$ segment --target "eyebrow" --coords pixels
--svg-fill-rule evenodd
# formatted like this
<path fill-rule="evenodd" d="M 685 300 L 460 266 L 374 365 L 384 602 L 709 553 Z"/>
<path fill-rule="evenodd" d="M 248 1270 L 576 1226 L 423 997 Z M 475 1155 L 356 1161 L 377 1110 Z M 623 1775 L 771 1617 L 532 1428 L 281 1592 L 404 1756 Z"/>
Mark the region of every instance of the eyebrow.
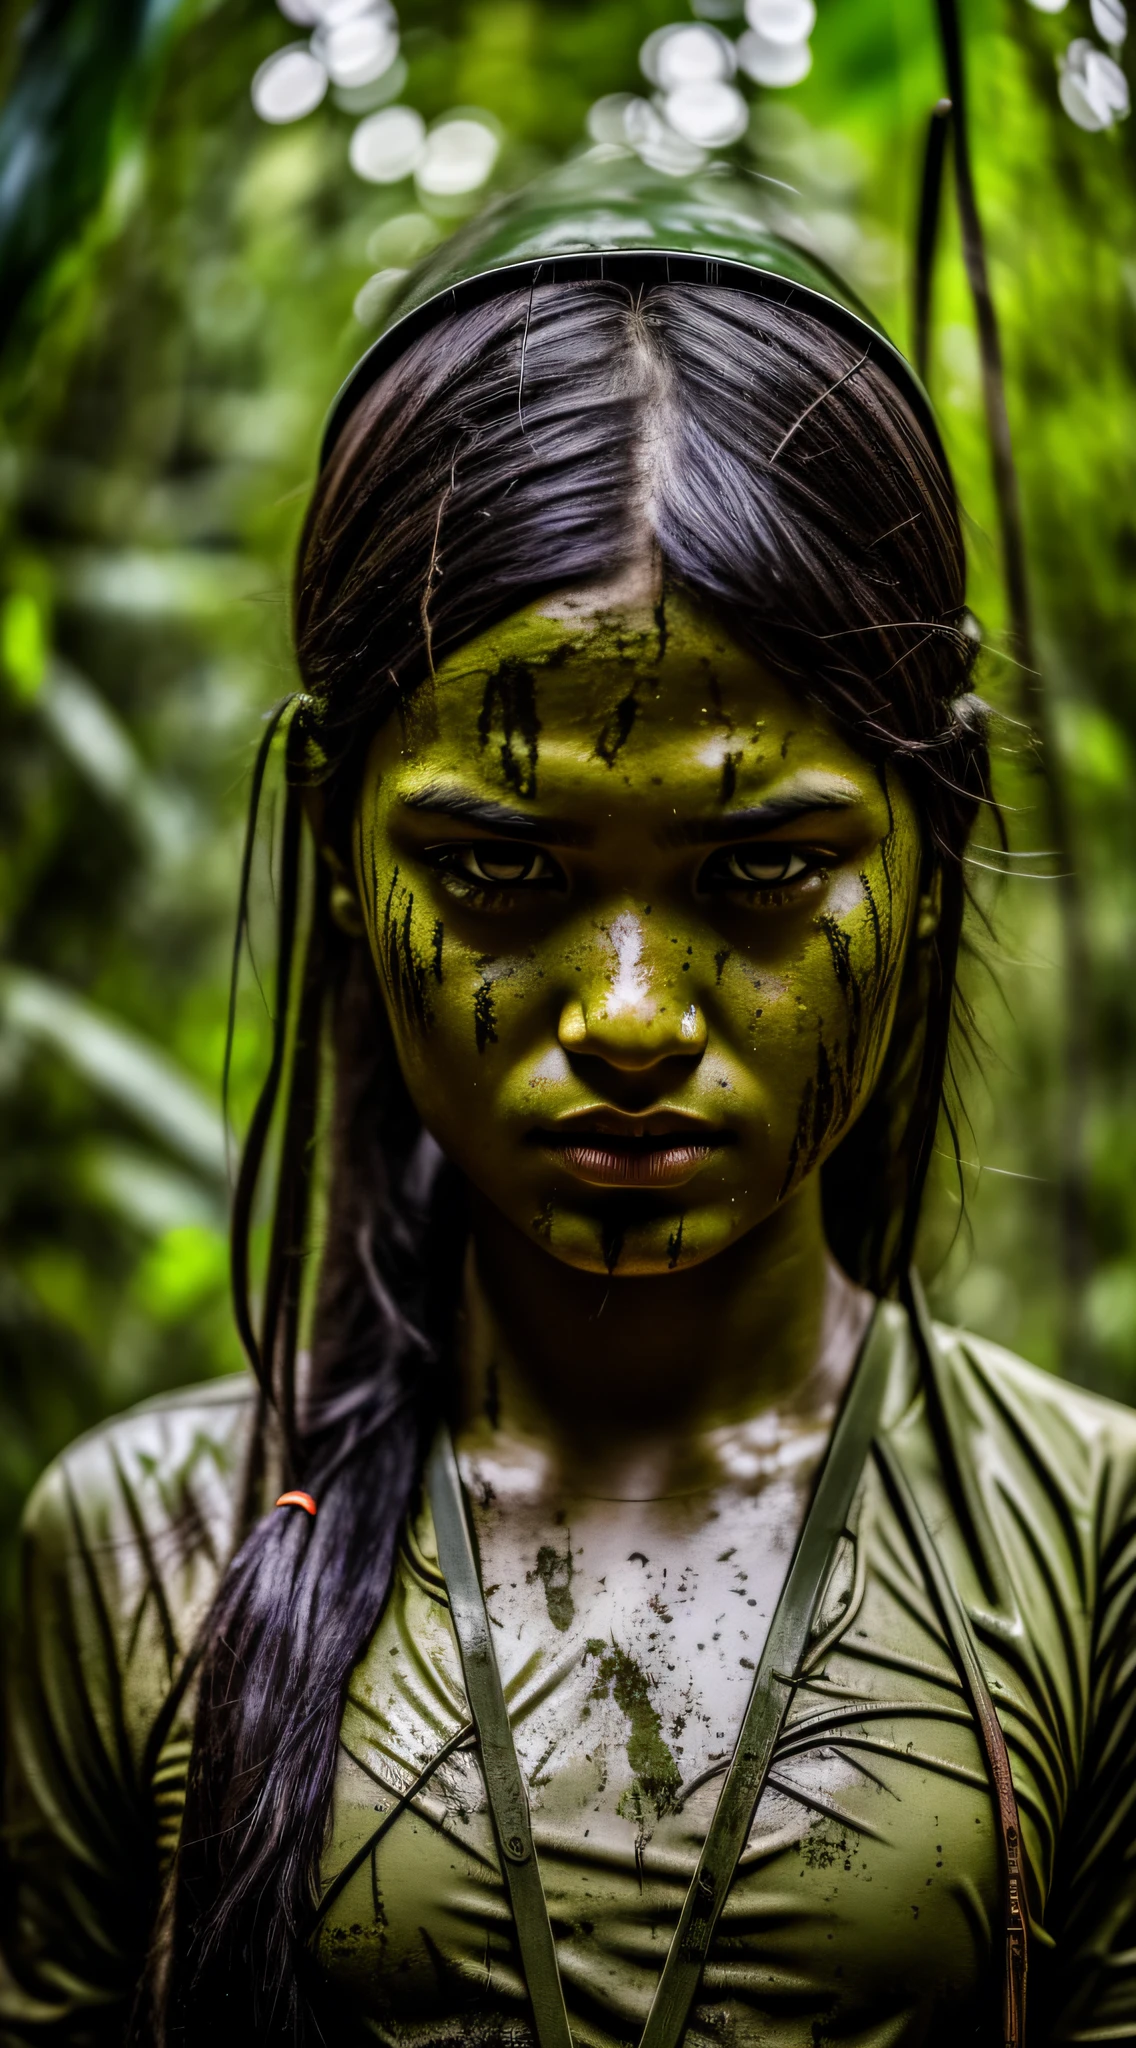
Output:
<path fill-rule="evenodd" d="M 800 783 L 750 808 L 687 821 L 665 829 L 658 839 L 663 846 L 711 844 L 744 841 L 806 816 L 850 810 L 863 801 L 862 794 L 843 781 L 818 779 Z M 403 809 L 474 825 L 504 836 L 517 837 L 549 846 L 578 847 L 589 844 L 594 835 L 571 819 L 535 816 L 455 786 L 434 783 L 401 799 Z"/>
<path fill-rule="evenodd" d="M 675 825 L 665 832 L 662 842 L 668 845 L 701 845 L 749 839 L 804 817 L 826 812 L 836 813 L 854 808 L 863 802 L 862 794 L 844 782 L 816 780 L 792 787 L 742 811 L 732 811 Z"/>
<path fill-rule="evenodd" d="M 497 833 L 538 841 L 542 844 L 567 847 L 584 845 L 592 835 L 569 819 L 533 815 L 476 795 L 458 787 L 432 784 L 401 799 L 405 809 L 476 825 Z"/>

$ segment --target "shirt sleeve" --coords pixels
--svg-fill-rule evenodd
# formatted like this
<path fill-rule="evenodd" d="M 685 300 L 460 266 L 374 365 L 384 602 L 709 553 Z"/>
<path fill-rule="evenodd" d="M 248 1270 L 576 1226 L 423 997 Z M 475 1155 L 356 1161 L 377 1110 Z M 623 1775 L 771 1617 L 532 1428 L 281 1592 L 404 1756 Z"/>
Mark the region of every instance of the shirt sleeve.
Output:
<path fill-rule="evenodd" d="M 1100 1521 L 1107 1536 L 1102 1550 L 1092 1657 L 1085 1702 L 1087 1735 L 1081 1779 L 1069 1807 L 1059 1851 L 1059 1870 L 1047 1920 L 1054 1939 L 1053 1951 L 1043 1959 L 1031 1999 L 1031 2039 L 1054 2044 L 1136 2042 L 1136 1463 L 1134 1459 L 1109 1477 Z"/>
<path fill-rule="evenodd" d="M 105 1564 L 98 1536 L 85 1526 L 63 1461 L 51 1469 L 34 1494 L 25 1518 L 19 1627 L 11 1683 L 5 1826 L 7 1912 L 0 1972 L 0 2040 L 6 2048 L 51 2042 L 81 2048 L 123 2041 L 155 1906 L 157 1877 L 152 1824 L 133 1763 L 124 1712 L 119 1633 L 107 1605 Z"/>

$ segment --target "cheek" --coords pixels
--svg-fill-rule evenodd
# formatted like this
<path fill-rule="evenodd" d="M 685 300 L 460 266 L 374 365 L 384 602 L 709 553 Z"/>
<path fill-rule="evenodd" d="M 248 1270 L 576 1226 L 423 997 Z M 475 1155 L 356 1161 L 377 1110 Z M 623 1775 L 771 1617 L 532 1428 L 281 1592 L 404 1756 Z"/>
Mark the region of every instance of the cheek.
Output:
<path fill-rule="evenodd" d="M 776 1154 L 785 1158 L 781 1198 L 821 1161 L 862 1108 L 876 1083 L 887 1044 L 905 946 L 913 892 L 878 857 L 860 874 L 843 879 L 810 922 L 796 950 L 771 968 L 737 948 L 717 967 L 717 994 L 722 1020 L 767 1105 Z"/>
<path fill-rule="evenodd" d="M 356 847 L 357 869 L 372 955 L 404 1072 L 417 1083 L 415 1092 L 441 1101 L 468 1088 L 469 1069 L 478 1074 L 497 1069 L 519 1027 L 530 1021 L 542 978 L 534 959 L 486 950 L 492 931 L 475 947 L 462 936 L 459 915 L 448 916 L 445 900 L 399 858 L 380 832 L 359 828 Z M 461 1096 L 467 1117 L 474 1105 L 467 1092 Z"/>
<path fill-rule="evenodd" d="M 356 836 L 356 870 L 370 946 L 396 1039 L 429 1031 L 435 1022 L 437 995 L 443 980 L 444 924 L 377 834 L 358 828 Z"/>

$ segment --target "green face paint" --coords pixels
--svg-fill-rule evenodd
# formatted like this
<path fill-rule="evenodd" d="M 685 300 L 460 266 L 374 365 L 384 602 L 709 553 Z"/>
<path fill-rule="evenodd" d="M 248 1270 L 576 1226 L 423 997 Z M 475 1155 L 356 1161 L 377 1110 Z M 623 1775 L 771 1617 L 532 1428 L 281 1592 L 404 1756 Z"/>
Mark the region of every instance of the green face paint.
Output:
<path fill-rule="evenodd" d="M 867 1101 L 880 1071 L 916 904 L 921 842 L 911 800 L 804 702 L 762 671 L 710 616 L 669 596 L 662 631 L 657 611 L 528 608 L 448 659 L 430 686 L 429 717 L 392 718 L 372 742 L 357 808 L 354 859 L 370 940 L 406 1081 L 426 1124 L 481 1197 L 557 1258 L 595 1273 L 658 1275 L 707 1259 L 769 1216 L 822 1162 Z"/>

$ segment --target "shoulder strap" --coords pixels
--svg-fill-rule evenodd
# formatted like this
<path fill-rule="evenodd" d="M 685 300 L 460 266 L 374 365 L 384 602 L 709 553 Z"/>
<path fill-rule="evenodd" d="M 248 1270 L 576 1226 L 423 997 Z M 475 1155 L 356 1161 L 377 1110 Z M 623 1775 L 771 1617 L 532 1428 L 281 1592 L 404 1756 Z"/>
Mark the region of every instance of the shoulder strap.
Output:
<path fill-rule="evenodd" d="M 878 1303 L 842 1406 L 753 1683 L 742 1730 L 655 1993 L 639 2048 L 679 2048 L 718 1920 L 768 1775 L 833 1549 L 843 1529 L 880 1418 L 893 1345 Z M 540 2048 L 572 2048 L 551 1928 L 532 1841 L 527 1792 L 520 1772 L 501 1686 L 452 1440 L 443 1424 L 428 1459 L 427 1476 L 442 1571 L 446 1579 L 471 1713 L 478 1735 L 484 1776 Z"/>
<path fill-rule="evenodd" d="M 1019 1815 L 1006 1741 L 983 1670 L 969 1617 L 919 1506 L 917 1498 L 893 1444 L 882 1434 L 874 1446 L 894 1504 L 917 1554 L 950 1641 L 956 1666 L 974 1713 L 990 1779 L 1000 1843 L 1005 1925 L 1005 1970 L 1003 1992 L 1003 2038 L 1007 2048 L 1021 2048 L 1024 2041 L 1028 1963 L 1028 1924 Z M 934 1357 L 935 1337 L 917 1280 L 908 1301 L 914 1335 L 928 1368 Z"/>
<path fill-rule="evenodd" d="M 885 1320 L 878 1303 L 837 1422 L 755 1677 L 739 1740 L 657 1988 L 639 2048 L 676 2048 L 682 2039 L 712 1938 L 766 1782 L 833 1549 L 844 1527 L 880 1417 L 892 1348 Z"/>
<path fill-rule="evenodd" d="M 509 1897 L 539 2048 L 573 2048 L 546 1901 L 533 1845 L 527 1791 L 519 1768 L 493 1644 L 456 1459 L 448 1429 L 443 1423 L 437 1432 L 427 1465 L 427 1482 L 442 1572 L 445 1578 L 471 1715 L 477 1731 L 480 1756 L 501 1865 Z"/>

